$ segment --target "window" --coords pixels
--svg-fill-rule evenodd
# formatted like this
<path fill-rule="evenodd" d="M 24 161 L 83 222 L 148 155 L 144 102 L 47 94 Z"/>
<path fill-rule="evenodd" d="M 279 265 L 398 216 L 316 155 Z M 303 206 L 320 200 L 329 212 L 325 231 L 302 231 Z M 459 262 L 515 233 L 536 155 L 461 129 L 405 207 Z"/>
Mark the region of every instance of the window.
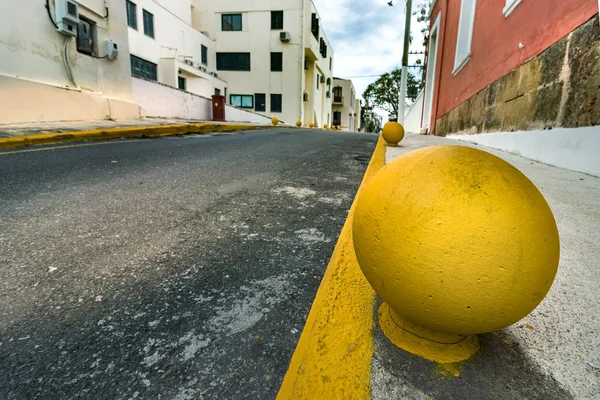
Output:
<path fill-rule="evenodd" d="M 311 32 L 317 41 L 319 40 L 319 20 L 316 13 L 312 13 L 311 26 Z"/>
<path fill-rule="evenodd" d="M 179 76 L 178 77 L 178 88 L 182 90 L 186 90 L 187 85 L 187 81 L 186 78 Z"/>
<path fill-rule="evenodd" d="M 270 97 L 270 103 L 271 101 L 270 110 L 272 112 L 282 112 L 282 95 L 280 94 L 271 94 Z"/>
<path fill-rule="evenodd" d="M 243 108 L 254 108 L 254 99 L 252 95 L 236 95 L 232 94 L 230 97 L 230 101 L 232 106 Z"/>
<path fill-rule="evenodd" d="M 143 10 L 143 14 L 144 34 L 147 36 L 154 38 L 154 15 L 145 10 Z"/>
<path fill-rule="evenodd" d="M 137 30 L 137 8 L 136 4 L 128 0 L 126 2 L 127 16 L 127 20 L 128 26 L 136 30 Z"/>
<path fill-rule="evenodd" d="M 333 125 L 336 126 L 341 126 L 341 111 L 334 111 L 333 114 Z"/>
<path fill-rule="evenodd" d="M 321 54 L 323 58 L 327 58 L 327 47 L 328 47 L 324 39 L 322 37 L 320 40 L 320 54 Z"/>
<path fill-rule="evenodd" d="M 217 70 L 236 71 L 251 71 L 250 53 L 217 53 Z"/>
<path fill-rule="evenodd" d="M 516 8 L 522 1 L 523 0 L 506 0 L 506 4 L 503 10 L 504 17 L 508 17 Z"/>
<path fill-rule="evenodd" d="M 332 57 L 330 57 L 329 62 L 329 70 L 332 71 Z"/>
<path fill-rule="evenodd" d="M 242 31 L 242 14 L 222 14 L 222 31 Z"/>
<path fill-rule="evenodd" d="M 221 90 L 219 88 L 215 88 L 215 95 L 221 95 Z"/>
<path fill-rule="evenodd" d="M 131 55 L 131 64 L 132 76 L 144 78 L 156 81 L 157 79 L 157 65 L 151 62 L 147 61 L 135 56 Z"/>
<path fill-rule="evenodd" d="M 266 95 L 257 93 L 257 94 L 253 95 L 255 96 L 255 111 L 260 111 L 265 112 L 266 110 Z"/>
<path fill-rule="evenodd" d="M 271 14 L 271 30 L 281 30 L 284 28 L 284 24 L 283 15 L 284 15 L 283 11 L 272 11 Z"/>
<path fill-rule="evenodd" d="M 319 89 L 319 85 L 320 75 L 318 74 L 315 76 L 317 77 L 316 84 L 316 88 Z"/>
<path fill-rule="evenodd" d="M 471 45 L 476 4 L 476 0 L 462 0 L 461 3 L 460 17 L 459 21 L 454 68 L 453 73 L 455 75 L 464 67 L 469 60 L 471 55 Z"/>
<path fill-rule="evenodd" d="M 208 66 L 208 50 L 206 46 L 202 45 L 201 46 L 201 63 L 205 65 L 206 66 Z"/>
<path fill-rule="evenodd" d="M 333 92 L 334 99 L 334 103 L 342 103 L 343 90 L 342 87 L 337 86 L 339 87 L 334 87 Z"/>
<path fill-rule="evenodd" d="M 279 52 L 272 52 L 271 55 L 271 71 L 276 72 L 282 71 L 283 69 L 283 53 Z"/>

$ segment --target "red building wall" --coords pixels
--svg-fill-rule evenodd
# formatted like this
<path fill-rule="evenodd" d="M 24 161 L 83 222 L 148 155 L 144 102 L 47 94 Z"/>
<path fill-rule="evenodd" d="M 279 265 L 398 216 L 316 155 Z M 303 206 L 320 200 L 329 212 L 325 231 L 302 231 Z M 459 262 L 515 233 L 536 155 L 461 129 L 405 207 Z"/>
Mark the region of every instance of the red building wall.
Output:
<path fill-rule="evenodd" d="M 438 0 L 431 14 L 431 25 L 440 15 L 440 30 L 435 83 L 432 108 L 431 132 L 435 131 L 435 121 L 478 92 L 518 67 L 531 58 L 537 55 L 598 13 L 598 0 L 523 0 L 507 18 L 503 14 L 505 0 L 478 0 L 476 6 L 470 60 L 456 76 L 452 75 L 454 64 L 461 0 Z M 520 42 L 525 46 L 520 48 Z"/>

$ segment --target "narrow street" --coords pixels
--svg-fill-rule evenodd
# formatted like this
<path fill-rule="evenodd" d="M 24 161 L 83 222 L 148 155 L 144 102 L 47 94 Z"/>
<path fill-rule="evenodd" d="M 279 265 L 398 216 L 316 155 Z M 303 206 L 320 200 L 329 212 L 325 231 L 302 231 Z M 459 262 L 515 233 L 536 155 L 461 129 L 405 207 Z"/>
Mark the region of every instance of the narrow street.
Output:
<path fill-rule="evenodd" d="M 376 135 L 288 129 L 271 129 L 210 136 L 188 136 L 157 139 L 91 142 L 0 151 L 0 383 L 1 399 L 172 399 L 275 398 L 319 284 L 377 139 Z"/>

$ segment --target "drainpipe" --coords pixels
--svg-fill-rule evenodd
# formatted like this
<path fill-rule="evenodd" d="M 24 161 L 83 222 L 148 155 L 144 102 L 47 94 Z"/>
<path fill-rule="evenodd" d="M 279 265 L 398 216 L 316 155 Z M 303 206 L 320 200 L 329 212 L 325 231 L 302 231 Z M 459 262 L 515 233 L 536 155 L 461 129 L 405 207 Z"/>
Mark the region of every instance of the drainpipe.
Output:
<path fill-rule="evenodd" d="M 303 57 L 304 49 L 304 18 L 305 4 L 305 0 L 300 0 L 301 8 L 300 12 L 301 20 L 300 42 L 299 57 L 299 93 L 299 110 L 298 119 L 304 123 L 303 108 L 304 104 L 303 99 L 303 89 L 304 67 Z"/>

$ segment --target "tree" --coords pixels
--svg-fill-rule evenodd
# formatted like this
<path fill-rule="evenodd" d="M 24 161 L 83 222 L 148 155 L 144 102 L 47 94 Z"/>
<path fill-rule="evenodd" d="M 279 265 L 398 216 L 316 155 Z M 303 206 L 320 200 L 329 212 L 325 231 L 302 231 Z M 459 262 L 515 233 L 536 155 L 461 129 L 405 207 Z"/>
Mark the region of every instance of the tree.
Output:
<path fill-rule="evenodd" d="M 398 111 L 401 75 L 401 69 L 397 68 L 389 72 L 384 74 L 374 82 L 368 85 L 362 96 L 366 103 L 365 107 L 371 109 L 375 107 L 383 110 L 391 114 L 397 115 Z M 421 87 L 421 82 L 415 78 L 413 74 L 409 72 L 407 80 L 407 93 L 410 100 L 415 100 Z"/>

